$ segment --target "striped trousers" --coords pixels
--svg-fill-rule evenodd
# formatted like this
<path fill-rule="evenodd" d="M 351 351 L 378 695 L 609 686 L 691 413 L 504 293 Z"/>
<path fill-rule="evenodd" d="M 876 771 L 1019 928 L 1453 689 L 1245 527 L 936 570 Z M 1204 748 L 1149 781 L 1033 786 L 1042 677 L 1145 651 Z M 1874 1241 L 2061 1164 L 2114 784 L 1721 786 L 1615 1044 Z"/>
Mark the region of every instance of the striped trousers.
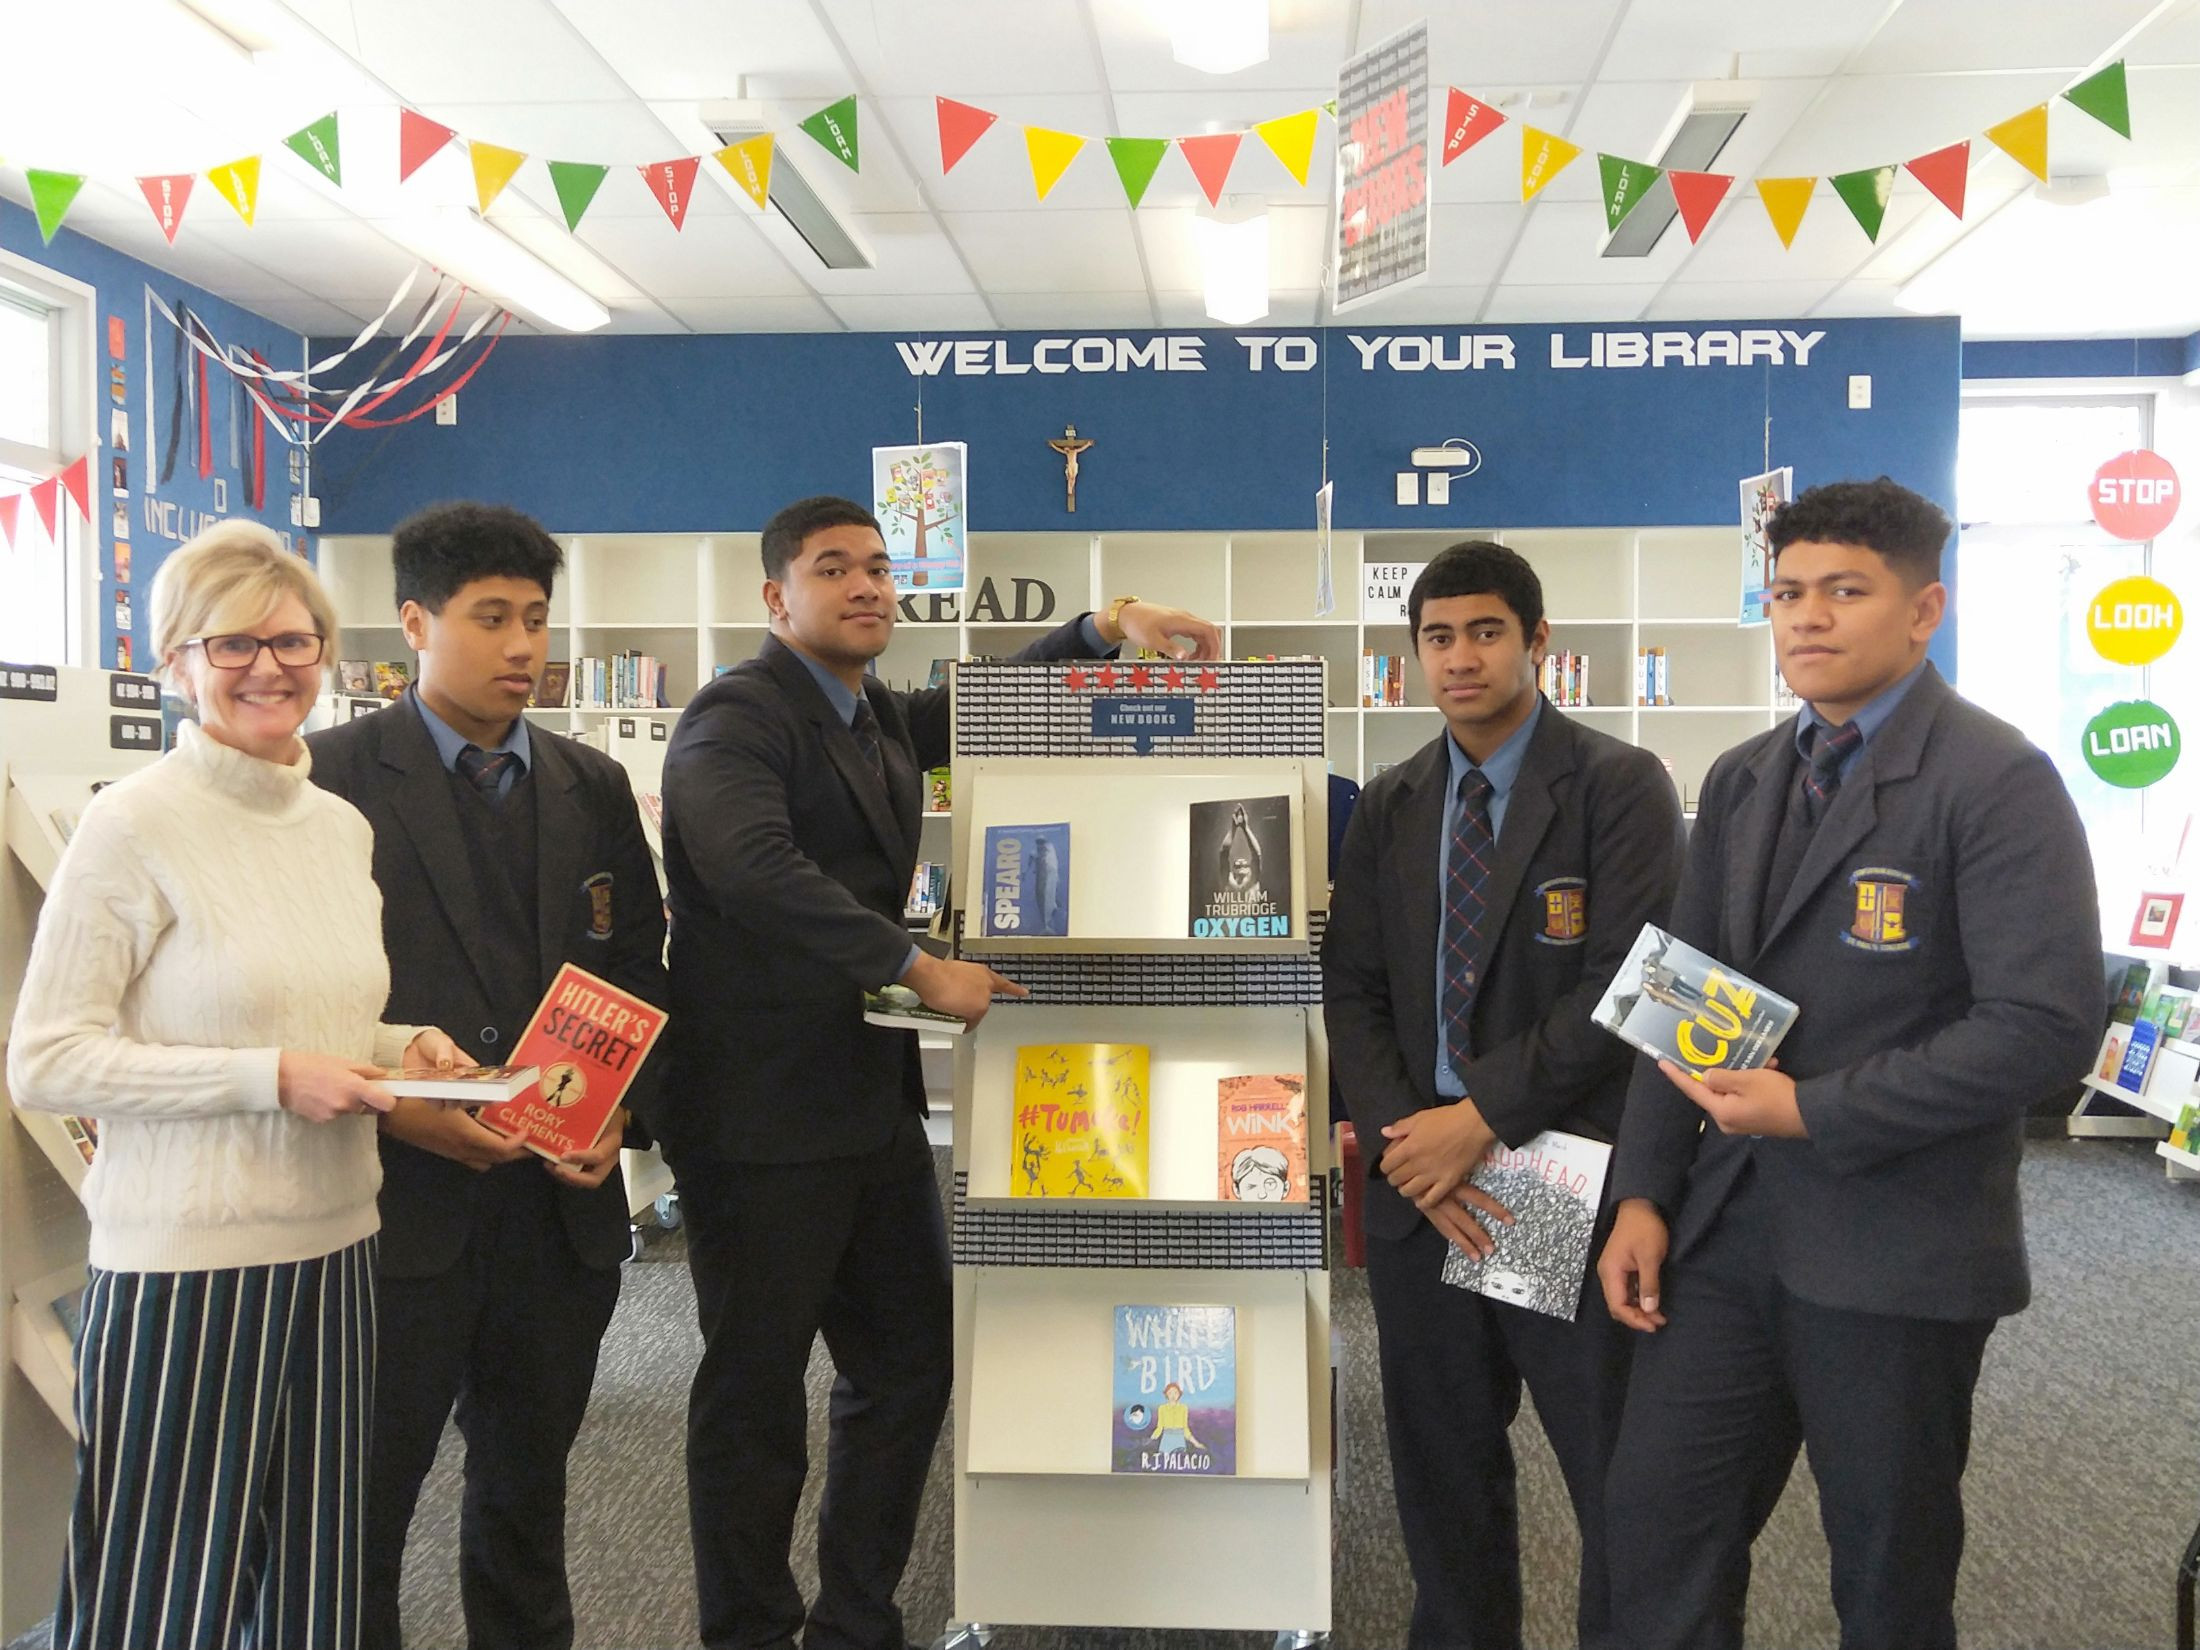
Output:
<path fill-rule="evenodd" d="M 363 1497 L 375 1352 L 374 1238 L 329 1255 L 277 1265 L 176 1273 L 95 1271 L 85 1300 L 77 1373 L 78 1477 L 53 1640 L 56 1650 L 347 1650 L 358 1641 Z"/>

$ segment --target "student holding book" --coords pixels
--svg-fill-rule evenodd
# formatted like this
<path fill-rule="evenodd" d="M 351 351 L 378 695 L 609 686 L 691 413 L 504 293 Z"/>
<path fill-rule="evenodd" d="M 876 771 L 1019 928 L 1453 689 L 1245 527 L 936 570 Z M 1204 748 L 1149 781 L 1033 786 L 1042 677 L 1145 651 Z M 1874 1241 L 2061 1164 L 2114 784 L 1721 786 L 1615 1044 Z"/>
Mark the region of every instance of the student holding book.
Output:
<path fill-rule="evenodd" d="M 1615 1612 L 1625 1644 L 1644 1650 L 1724 1650 L 1742 1643 L 1750 1549 L 1805 1443 L 1817 1484 L 1844 1650 L 1945 1650 L 1952 1645 L 1973 1389 L 1992 1327 L 2030 1294 L 2017 1183 L 2024 1113 L 2087 1072 L 2105 1002 L 2092 862 L 2079 818 L 2051 762 L 2012 728 L 1957 697 L 1925 657 L 1948 601 L 1939 566 L 1950 522 L 1931 502 L 1885 478 L 1815 487 L 1771 516 L 1770 620 L 1781 673 L 1805 705 L 1791 721 L 1724 754 L 1707 778 L 1669 931 L 1799 1006 L 1775 1067 L 1692 1077 L 1639 1061 L 1612 1170 L 1616 1220 L 1598 1267 L 1610 1312 L 1640 1333 L 1608 1507 Z"/>
<path fill-rule="evenodd" d="M 1645 922 L 1662 919 L 1679 871 L 1682 826 L 1673 784 L 1654 755 L 1569 720 L 1535 686 L 1549 639 L 1540 580 L 1520 555 L 1490 542 L 1468 541 L 1429 562 L 1408 596 L 1419 665 L 1448 726 L 1427 748 L 1369 782 L 1352 814 L 1336 869 L 1322 964 L 1333 1077 L 1353 1121 L 1371 1180 L 1363 1213 L 1394 1484 L 1416 1596 L 1408 1643 L 1414 1649 L 1519 1647 L 1522 1609 L 1518 1523 L 1509 1432 L 1525 1382 L 1558 1458 L 1582 1534 L 1576 1622 L 1583 1647 L 1611 1644 L 1602 1532 L 1602 1488 L 1625 1385 L 1627 1338 L 1587 1290 L 1572 1322 L 1452 1286 L 1440 1278 L 1449 1248 L 1487 1255 L 1491 1225 L 1512 1217 L 1468 1179 L 1492 1145 L 1520 1146 L 1548 1128 L 1611 1141 L 1630 1069 L 1625 1047 L 1592 1025 L 1588 1015 Z"/>
<path fill-rule="evenodd" d="M 314 778 L 368 816 L 392 977 L 390 1012 L 439 1015 L 475 1059 L 508 1060 L 556 973 L 567 961 L 650 1003 L 664 1004 L 662 897 L 627 773 L 606 754 L 528 724 L 522 713 L 547 660 L 549 603 L 563 553 L 535 521 L 511 509 L 450 503 L 401 522 L 392 545 L 400 622 L 419 661 L 418 680 L 386 710 L 312 736 Z M 467 1448 L 457 1559 L 468 1642 L 476 1650 L 562 1650 L 574 1635 L 565 1559 L 566 1472 L 631 1242 L 618 1150 L 631 1134 L 615 1114 L 593 1151 L 552 1163 L 451 1105 L 401 1098 L 382 1123 L 382 1332 L 364 1558 L 368 1650 L 398 1650 L 401 1561 L 417 1497 L 453 1409 Z M 645 1065 L 628 1103 L 646 1106 L 654 1069 Z"/>

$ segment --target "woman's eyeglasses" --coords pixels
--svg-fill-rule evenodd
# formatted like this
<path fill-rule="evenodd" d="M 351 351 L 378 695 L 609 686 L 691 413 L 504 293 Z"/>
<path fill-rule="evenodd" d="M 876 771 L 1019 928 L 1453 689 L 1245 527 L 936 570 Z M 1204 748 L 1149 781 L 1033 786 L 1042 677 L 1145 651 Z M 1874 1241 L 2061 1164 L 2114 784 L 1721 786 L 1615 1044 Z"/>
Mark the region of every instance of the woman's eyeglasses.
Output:
<path fill-rule="evenodd" d="M 231 633 L 190 639 L 183 645 L 200 647 L 210 665 L 223 670 L 243 670 L 252 666 L 263 648 L 270 652 L 281 667 L 301 667 L 316 664 L 321 660 L 326 640 L 317 633 L 290 632 L 264 639 L 247 633 Z"/>

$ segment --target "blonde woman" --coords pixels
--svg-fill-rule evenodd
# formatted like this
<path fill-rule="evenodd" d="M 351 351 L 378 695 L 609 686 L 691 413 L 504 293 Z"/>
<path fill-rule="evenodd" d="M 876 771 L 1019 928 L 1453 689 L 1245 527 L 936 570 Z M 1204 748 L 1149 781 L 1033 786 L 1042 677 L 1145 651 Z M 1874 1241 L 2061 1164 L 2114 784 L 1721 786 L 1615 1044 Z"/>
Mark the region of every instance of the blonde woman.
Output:
<path fill-rule="evenodd" d="M 349 805 L 312 785 L 300 728 L 320 689 L 336 618 L 315 573 L 257 525 L 225 522 L 175 551 L 152 584 L 153 643 L 163 679 L 197 708 L 173 752 L 94 797 L 60 862 L 34 943 L 8 1049 L 8 1082 L 17 1105 L 99 1118 L 100 1146 L 85 1185 L 92 1273 L 78 1350 L 79 1474 L 53 1642 L 59 1647 L 264 1645 L 335 1650 L 357 1640 L 360 1506 L 375 1349 L 376 1115 L 392 1105 L 380 1068 L 455 1061 L 451 1040 L 438 1030 L 379 1022 L 389 987 L 367 822 Z"/>

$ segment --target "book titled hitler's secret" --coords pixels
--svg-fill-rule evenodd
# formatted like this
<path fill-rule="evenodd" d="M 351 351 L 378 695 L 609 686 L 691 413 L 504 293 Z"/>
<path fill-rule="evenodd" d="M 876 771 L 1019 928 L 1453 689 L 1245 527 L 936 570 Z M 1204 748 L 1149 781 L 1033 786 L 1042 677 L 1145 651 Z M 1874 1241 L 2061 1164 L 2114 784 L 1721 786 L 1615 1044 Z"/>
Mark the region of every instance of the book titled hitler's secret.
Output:
<path fill-rule="evenodd" d="M 984 833 L 982 899 L 980 906 L 981 933 L 989 937 L 1061 937 L 1069 935 L 1070 826 L 1066 823 L 988 826 Z"/>
<path fill-rule="evenodd" d="M 1587 1275 L 1589 1254 L 1611 1154 L 1608 1144 L 1554 1129 L 1540 1133 L 1516 1148 L 1493 1144 L 1470 1180 L 1514 1215 L 1514 1225 L 1484 1222 L 1495 1241 L 1494 1253 L 1482 1259 L 1448 1245 L 1440 1274 L 1442 1281 L 1518 1307 L 1571 1321 L 1577 1314 Z"/>
<path fill-rule="evenodd" d="M 1195 939 L 1292 938 L 1292 858 L 1290 797 L 1280 796 L 1197 802 L 1190 804 L 1189 884 L 1190 888 L 1189 935 Z"/>
<path fill-rule="evenodd" d="M 1751 1069 L 1767 1065 L 1798 1015 L 1796 1004 L 1652 924 L 1646 924 L 1591 1016 L 1594 1022 L 1644 1051 L 1698 1076 L 1712 1068 Z"/>
<path fill-rule="evenodd" d="M 1115 1312 L 1111 1468 L 1114 1473 L 1219 1476 L 1235 1475 L 1237 1454 L 1237 1369 L 1234 1307 L 1205 1305 L 1117 1305 Z"/>
<path fill-rule="evenodd" d="M 664 1011 L 567 962 L 555 976 L 513 1052 L 513 1065 L 540 1067 L 538 1083 L 512 1099 L 477 1113 L 484 1123 L 552 1161 L 593 1149 L 664 1028 Z"/>

